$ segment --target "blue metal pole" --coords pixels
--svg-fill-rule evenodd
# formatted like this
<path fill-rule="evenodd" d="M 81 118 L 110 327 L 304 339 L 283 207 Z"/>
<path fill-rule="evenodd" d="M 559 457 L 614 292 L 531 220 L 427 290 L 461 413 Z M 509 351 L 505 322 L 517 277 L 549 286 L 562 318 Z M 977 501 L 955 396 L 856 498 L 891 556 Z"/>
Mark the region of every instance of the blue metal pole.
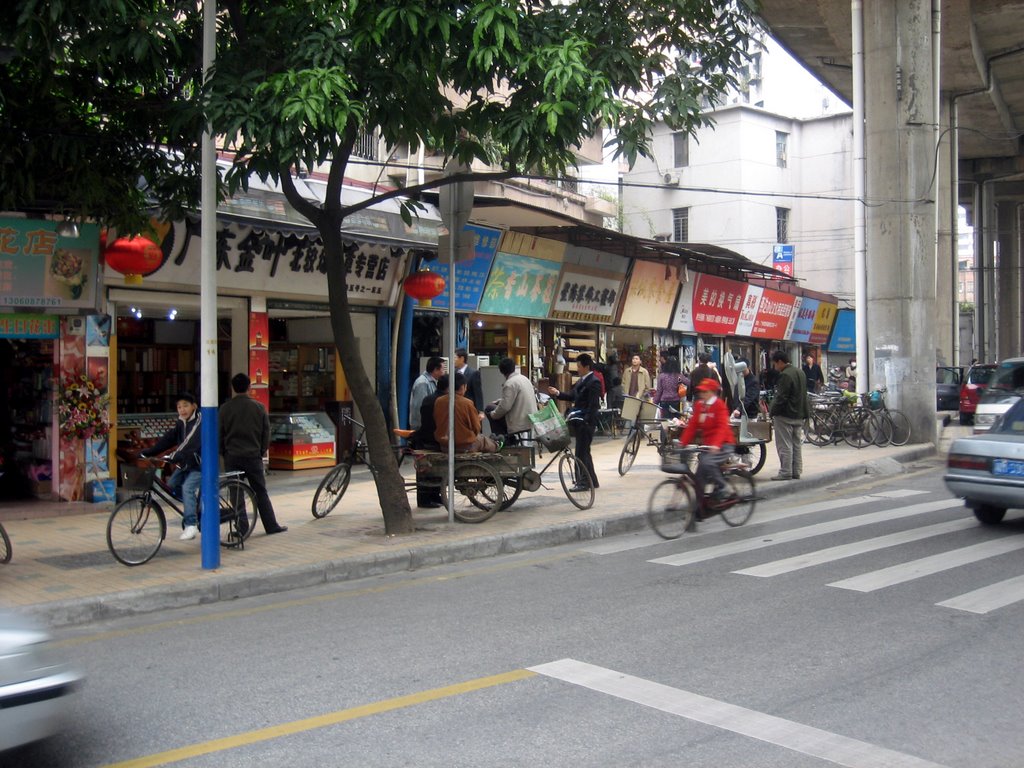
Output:
<path fill-rule="evenodd" d="M 214 569 L 220 567 L 220 530 L 218 444 L 218 407 L 204 405 L 201 409 L 202 418 L 201 427 L 202 470 L 201 489 L 201 545 L 202 567 L 206 569 Z"/>
<path fill-rule="evenodd" d="M 376 331 L 377 335 L 376 354 L 377 389 L 378 398 L 385 414 L 390 414 L 390 386 L 393 373 L 390 369 L 390 353 L 392 322 L 391 310 L 387 308 L 379 308 L 376 313 Z"/>
<path fill-rule="evenodd" d="M 397 409 L 399 416 L 399 422 L 402 428 L 408 428 L 409 420 L 409 408 L 410 377 L 412 346 L 412 335 L 414 308 L 416 304 L 414 299 L 406 297 L 402 313 L 399 331 L 396 361 L 397 370 L 395 372 L 396 385 Z"/>

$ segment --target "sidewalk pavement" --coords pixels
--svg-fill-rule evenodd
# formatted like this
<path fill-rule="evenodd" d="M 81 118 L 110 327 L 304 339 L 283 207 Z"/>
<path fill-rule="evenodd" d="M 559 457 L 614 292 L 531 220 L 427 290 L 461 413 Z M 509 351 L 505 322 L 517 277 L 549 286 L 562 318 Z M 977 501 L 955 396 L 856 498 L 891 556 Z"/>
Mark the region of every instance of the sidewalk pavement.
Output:
<path fill-rule="evenodd" d="M 267 480 L 279 522 L 289 528 L 286 533 L 267 538 L 260 523 L 242 551 L 220 549 L 221 565 L 216 570 L 202 570 L 199 539 L 182 543 L 177 537 L 177 517 L 168 520 L 168 536 L 156 557 L 144 566 L 126 567 L 115 561 L 106 547 L 105 530 L 112 504 L 12 502 L 0 503 L 0 518 L 12 539 L 13 559 L 0 567 L 0 607 L 18 608 L 55 628 L 147 612 L 282 591 L 604 537 L 643 528 L 648 491 L 662 479 L 656 448 L 643 445 L 630 472 L 621 478 L 616 471 L 623 438 L 597 438 L 592 451 L 601 485 L 593 508 L 582 512 L 570 504 L 561 490 L 555 466 L 543 475 L 544 487 L 534 493 L 524 492 L 511 508 L 478 525 L 447 522 L 447 510 L 414 510 L 415 534 L 397 537 L 386 536 L 374 485 L 365 466 L 354 469 L 351 485 L 338 506 L 325 519 L 315 520 L 309 511 L 313 494 L 326 469 L 271 473 Z M 803 446 L 804 473 L 800 481 L 768 482 L 779 469 L 774 443 L 768 445 L 766 466 L 757 474 L 759 496 L 771 499 L 875 472 L 899 471 L 896 463 L 911 462 L 935 454 L 935 444 L 856 449 L 845 446 Z M 939 441 L 939 452 L 952 436 L 968 431 L 946 425 Z M 413 468 L 402 466 L 408 477 Z"/>

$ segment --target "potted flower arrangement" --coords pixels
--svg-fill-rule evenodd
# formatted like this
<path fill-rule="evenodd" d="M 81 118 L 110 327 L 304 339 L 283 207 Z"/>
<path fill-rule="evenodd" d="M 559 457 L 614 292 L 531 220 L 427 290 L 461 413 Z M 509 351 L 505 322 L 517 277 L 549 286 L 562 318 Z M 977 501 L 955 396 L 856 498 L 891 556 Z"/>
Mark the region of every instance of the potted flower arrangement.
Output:
<path fill-rule="evenodd" d="M 61 436 L 67 439 L 75 438 L 82 439 L 105 437 L 109 432 L 108 409 L 109 395 L 102 391 L 96 382 L 83 373 L 66 375 L 62 380 L 58 412 Z"/>

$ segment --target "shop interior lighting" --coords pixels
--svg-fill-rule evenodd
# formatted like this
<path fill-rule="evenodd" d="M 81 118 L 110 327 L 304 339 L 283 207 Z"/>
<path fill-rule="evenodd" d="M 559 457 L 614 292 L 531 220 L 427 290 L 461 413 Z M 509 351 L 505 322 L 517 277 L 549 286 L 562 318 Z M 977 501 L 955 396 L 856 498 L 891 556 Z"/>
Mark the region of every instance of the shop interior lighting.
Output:
<path fill-rule="evenodd" d="M 143 313 L 141 309 L 134 306 L 132 306 L 129 310 L 130 313 L 138 319 L 142 319 Z"/>
<path fill-rule="evenodd" d="M 175 320 L 178 312 L 177 308 L 171 308 L 168 312 L 167 318 L 171 321 Z"/>
<path fill-rule="evenodd" d="M 477 328 L 481 328 L 484 326 L 484 322 L 481 320 L 477 320 L 476 322 L 476 326 Z"/>

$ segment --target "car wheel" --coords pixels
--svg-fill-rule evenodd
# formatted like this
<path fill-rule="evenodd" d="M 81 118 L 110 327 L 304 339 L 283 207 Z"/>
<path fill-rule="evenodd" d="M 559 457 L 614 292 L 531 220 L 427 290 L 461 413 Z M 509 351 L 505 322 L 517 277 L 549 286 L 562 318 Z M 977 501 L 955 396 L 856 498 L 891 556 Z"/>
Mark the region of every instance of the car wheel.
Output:
<path fill-rule="evenodd" d="M 969 426 L 973 424 L 974 420 L 973 414 L 967 414 L 961 411 L 959 414 L 959 421 L 961 425 L 965 426 Z"/>
<path fill-rule="evenodd" d="M 988 525 L 994 525 L 1000 523 L 1005 515 L 1006 509 L 988 505 L 979 505 L 973 509 L 974 514 L 981 523 Z"/>

